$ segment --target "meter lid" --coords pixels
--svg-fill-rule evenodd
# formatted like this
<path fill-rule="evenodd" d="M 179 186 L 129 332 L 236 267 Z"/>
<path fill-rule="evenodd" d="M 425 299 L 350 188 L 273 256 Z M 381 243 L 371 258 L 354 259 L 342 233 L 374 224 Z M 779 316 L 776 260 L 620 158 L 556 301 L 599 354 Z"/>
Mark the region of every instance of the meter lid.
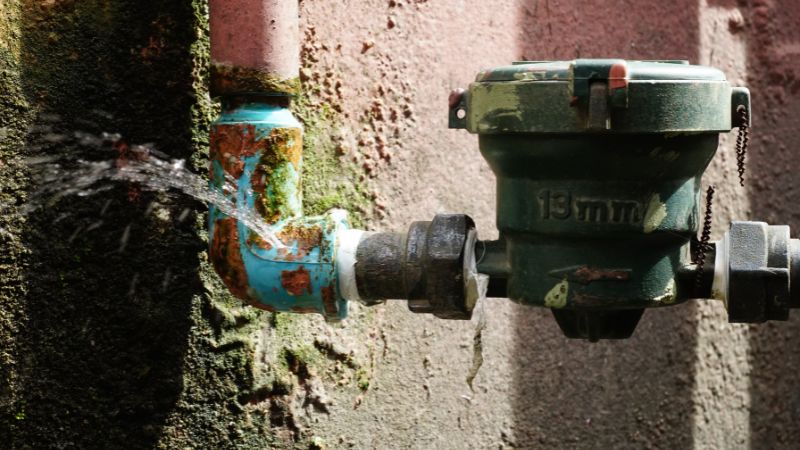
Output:
<path fill-rule="evenodd" d="M 724 132 L 742 124 L 738 110 L 743 107 L 750 111 L 749 91 L 745 88 L 731 86 L 722 71 L 711 67 L 691 65 L 684 61 L 630 61 L 623 59 L 578 59 L 571 61 L 525 61 L 482 71 L 466 91 L 459 91 L 450 99 L 449 126 L 481 134 L 516 133 L 688 133 Z"/>
<path fill-rule="evenodd" d="M 587 79 L 599 80 L 622 79 L 633 81 L 694 81 L 725 82 L 726 78 L 723 72 L 711 67 L 690 64 L 684 60 L 670 60 L 644 61 L 617 59 L 578 59 L 571 61 L 517 61 L 508 66 L 502 66 L 481 71 L 475 79 L 479 82 L 527 81 L 563 81 Z"/>

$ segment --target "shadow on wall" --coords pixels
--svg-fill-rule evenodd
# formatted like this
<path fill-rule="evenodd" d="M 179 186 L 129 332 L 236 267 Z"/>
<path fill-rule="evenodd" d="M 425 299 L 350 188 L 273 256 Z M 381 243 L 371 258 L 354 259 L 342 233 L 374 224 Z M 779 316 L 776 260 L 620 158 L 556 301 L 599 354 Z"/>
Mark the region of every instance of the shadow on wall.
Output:
<path fill-rule="evenodd" d="M 197 207 L 179 199 L 162 198 L 124 186 L 90 197 L 67 197 L 32 214 L 22 238 L 30 250 L 26 271 L 25 324 L 18 334 L 18 399 L 11 422 L 11 448 L 151 448 L 156 445 L 168 414 L 173 410 L 183 388 L 183 366 L 187 346 L 193 297 L 201 294 L 198 255 L 205 247 L 195 233 L 194 214 L 179 215 L 184 209 Z M 196 22 L 191 3 L 131 0 L 91 1 L 26 2 L 22 8 L 23 88 L 29 103 L 41 112 L 30 128 L 24 156 L 60 155 L 77 151 L 85 159 L 107 159 L 114 156 L 94 148 L 81 148 L 74 133 L 118 132 L 135 143 L 151 142 L 174 158 L 188 158 L 192 151 L 193 65 L 188 46 L 196 40 Z"/>
<path fill-rule="evenodd" d="M 746 21 L 748 83 L 753 99 L 753 126 L 747 163 L 746 184 L 753 209 L 753 220 L 762 220 L 769 223 L 790 225 L 793 237 L 800 236 L 800 179 L 796 176 L 800 171 L 800 154 L 796 147 L 800 130 L 800 104 L 797 100 L 800 89 L 800 30 L 796 27 L 800 20 L 800 3 L 793 0 L 776 0 L 772 1 L 750 1 L 741 9 Z M 800 321 L 795 310 L 788 322 L 777 322 L 752 326 L 750 332 L 750 356 L 752 367 L 750 378 L 750 395 L 752 403 L 750 418 L 751 448 L 795 448 L 800 440 L 800 350 Z M 726 6 L 734 0 L 713 0 Z"/>
<path fill-rule="evenodd" d="M 696 322 L 694 304 L 646 312 L 633 337 L 624 341 L 606 341 L 595 344 L 564 339 L 549 311 L 519 307 L 516 324 L 516 355 L 514 411 L 518 444 L 520 448 L 574 446 L 580 448 L 660 447 L 689 448 L 693 442 L 693 382 L 695 370 Z M 699 41 L 698 0 L 682 0 L 673 2 L 609 0 L 578 1 L 528 0 L 519 8 L 519 59 L 536 60 L 567 60 L 577 58 L 621 57 L 631 59 L 686 59 L 697 63 Z"/>

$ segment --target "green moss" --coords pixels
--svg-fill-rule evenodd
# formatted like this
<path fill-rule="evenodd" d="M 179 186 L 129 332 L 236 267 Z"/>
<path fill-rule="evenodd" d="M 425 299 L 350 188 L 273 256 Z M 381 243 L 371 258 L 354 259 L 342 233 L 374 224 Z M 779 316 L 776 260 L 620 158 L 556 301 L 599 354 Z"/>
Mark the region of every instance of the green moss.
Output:
<path fill-rule="evenodd" d="M 371 377 L 368 371 L 364 368 L 360 368 L 356 373 L 356 377 L 357 383 L 358 388 L 363 391 L 367 391 L 370 387 Z"/>
<path fill-rule="evenodd" d="M 308 317 L 289 313 L 273 313 L 271 322 L 276 342 L 281 343 L 284 358 L 279 358 L 278 363 L 283 365 L 282 369 L 289 370 L 287 365 L 285 356 L 288 354 L 304 365 L 319 371 L 324 370 L 325 364 L 325 356 L 309 342 L 305 340 L 307 336 L 304 336 L 302 332 L 305 328 L 305 323 Z"/>
<path fill-rule="evenodd" d="M 300 82 L 298 78 L 292 78 L 288 79 L 277 77 L 271 74 L 262 72 L 254 69 L 221 64 L 211 64 L 211 95 L 216 96 L 249 93 L 281 93 L 296 94 L 300 89 Z"/>
<path fill-rule="evenodd" d="M 366 185 L 361 179 L 363 174 L 357 166 L 337 156 L 341 145 L 335 137 L 341 125 L 341 119 L 331 106 L 326 103 L 318 104 L 311 100 L 313 88 L 308 88 L 296 97 L 292 104 L 293 113 L 303 122 L 305 128 L 303 152 L 304 162 L 302 180 L 304 203 L 304 214 L 309 215 L 322 214 L 332 208 L 340 208 L 349 211 L 351 224 L 356 227 L 363 227 L 365 218 L 371 209 L 371 203 Z"/>
<path fill-rule="evenodd" d="M 300 130 L 289 128 L 278 128 L 272 130 L 267 138 L 267 144 L 263 147 L 266 151 L 262 153 L 258 164 L 253 174 L 253 179 L 257 180 L 263 177 L 267 180 L 264 189 L 264 193 L 257 196 L 255 206 L 266 222 L 271 223 L 277 222 L 282 217 L 290 217 L 298 213 L 290 207 L 296 203 L 289 200 L 298 196 L 298 179 L 291 174 L 299 167 L 301 150 L 299 143 Z"/>
<path fill-rule="evenodd" d="M 20 391 L 24 383 L 22 369 L 24 354 L 17 337 L 24 331 L 26 322 L 24 273 L 28 266 L 26 259 L 27 251 L 19 236 L 25 228 L 25 219 L 10 206 L 25 198 L 26 174 L 20 156 L 26 131 L 30 124 L 32 113 L 22 87 L 22 75 L 19 59 L 19 3 L 12 0 L 4 3 L 0 17 L 0 247 L 0 327 L 0 412 L 0 441 L 7 443 L 11 440 L 8 434 L 17 430 L 24 417 L 25 404 Z"/>

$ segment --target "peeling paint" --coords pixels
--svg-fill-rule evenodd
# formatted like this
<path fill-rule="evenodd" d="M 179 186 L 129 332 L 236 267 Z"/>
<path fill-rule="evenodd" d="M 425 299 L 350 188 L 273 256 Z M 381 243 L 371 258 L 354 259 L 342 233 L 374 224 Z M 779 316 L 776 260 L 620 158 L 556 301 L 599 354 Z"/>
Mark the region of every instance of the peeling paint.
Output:
<path fill-rule="evenodd" d="M 555 308 L 559 309 L 566 306 L 569 290 L 569 282 L 565 279 L 558 283 L 545 295 L 544 306 L 550 308 Z"/>
<path fill-rule="evenodd" d="M 330 317 L 334 317 L 337 315 L 339 307 L 338 307 L 336 299 L 335 283 L 332 283 L 329 285 L 321 288 L 321 292 L 323 300 L 323 304 L 326 312 Z"/>
<path fill-rule="evenodd" d="M 211 133 L 209 154 L 212 161 L 216 161 L 228 175 L 237 179 L 243 174 L 244 165 L 243 156 L 253 156 L 258 150 L 259 145 L 256 141 L 255 130 L 255 125 L 237 125 L 221 125 L 214 127 Z M 212 170 L 209 175 L 212 179 L 216 176 Z"/>
<path fill-rule="evenodd" d="M 286 225 L 277 233 L 277 237 L 288 246 L 296 246 L 299 253 L 308 254 L 313 249 L 322 245 L 324 234 L 320 224 L 316 223 L 304 224 L 306 223 L 290 223 Z"/>
<path fill-rule="evenodd" d="M 225 218 L 215 222 L 213 238 L 210 242 L 209 254 L 211 261 L 215 262 L 214 267 L 220 277 L 228 287 L 232 294 L 243 300 L 252 301 L 248 292 L 249 282 L 239 248 L 239 240 L 237 222 L 234 218 Z"/>
<path fill-rule="evenodd" d="M 281 272 L 281 284 L 288 294 L 295 296 L 300 296 L 307 292 L 308 294 L 312 294 L 312 287 L 310 273 L 302 265 L 298 269 L 290 271 L 286 270 Z"/>
<path fill-rule="evenodd" d="M 654 194 L 650 197 L 643 222 L 643 227 L 644 233 L 650 233 L 657 229 L 662 222 L 667 216 L 667 211 L 666 204 L 661 202 L 659 194 Z"/>

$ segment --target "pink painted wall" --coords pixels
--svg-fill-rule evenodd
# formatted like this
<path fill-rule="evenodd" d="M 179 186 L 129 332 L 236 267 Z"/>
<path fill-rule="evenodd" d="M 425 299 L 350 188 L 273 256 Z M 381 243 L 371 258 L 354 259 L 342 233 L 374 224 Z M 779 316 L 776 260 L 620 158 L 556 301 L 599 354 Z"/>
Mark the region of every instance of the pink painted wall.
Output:
<path fill-rule="evenodd" d="M 792 185 L 800 156 L 792 147 L 800 124 L 798 91 L 800 3 L 791 0 L 742 2 L 718 0 L 637 1 L 497 0 L 470 1 L 396 0 L 351 0 L 344 2 L 302 1 L 301 14 L 306 82 L 342 86 L 319 94 L 318 101 L 335 103 L 342 112 L 341 133 L 349 144 L 347 157 L 364 167 L 364 178 L 381 206 L 369 225 L 374 228 L 402 230 L 412 220 L 427 220 L 438 212 L 466 212 L 475 218 L 483 238 L 494 237 L 494 177 L 479 155 L 476 137 L 446 128 L 447 95 L 452 88 L 465 86 L 479 69 L 523 59 L 570 59 L 578 57 L 617 57 L 647 59 L 682 59 L 718 66 L 733 80 L 751 88 L 755 115 L 746 189 L 737 188 L 731 136 L 725 137 L 707 179 L 720 186 L 714 232 L 719 236 L 731 218 L 767 220 L 800 229 L 800 190 Z M 401 303 L 378 307 L 369 320 L 385 334 L 376 359 L 375 385 L 354 404 L 354 392 L 330 388 L 338 404 L 331 415 L 313 425 L 319 434 L 334 440 L 341 435 L 358 448 L 489 448 L 738 448 L 747 447 L 792 448 L 800 437 L 800 323 L 794 314 L 790 322 L 750 327 L 728 325 L 721 303 L 689 304 L 646 313 L 632 340 L 593 344 L 565 340 L 547 311 L 516 306 L 501 298 L 486 301 L 485 363 L 472 393 L 463 381 L 470 365 L 473 324 L 441 321 L 409 313 Z M 337 341 L 358 351 L 366 351 L 358 330 L 337 331 Z"/>

